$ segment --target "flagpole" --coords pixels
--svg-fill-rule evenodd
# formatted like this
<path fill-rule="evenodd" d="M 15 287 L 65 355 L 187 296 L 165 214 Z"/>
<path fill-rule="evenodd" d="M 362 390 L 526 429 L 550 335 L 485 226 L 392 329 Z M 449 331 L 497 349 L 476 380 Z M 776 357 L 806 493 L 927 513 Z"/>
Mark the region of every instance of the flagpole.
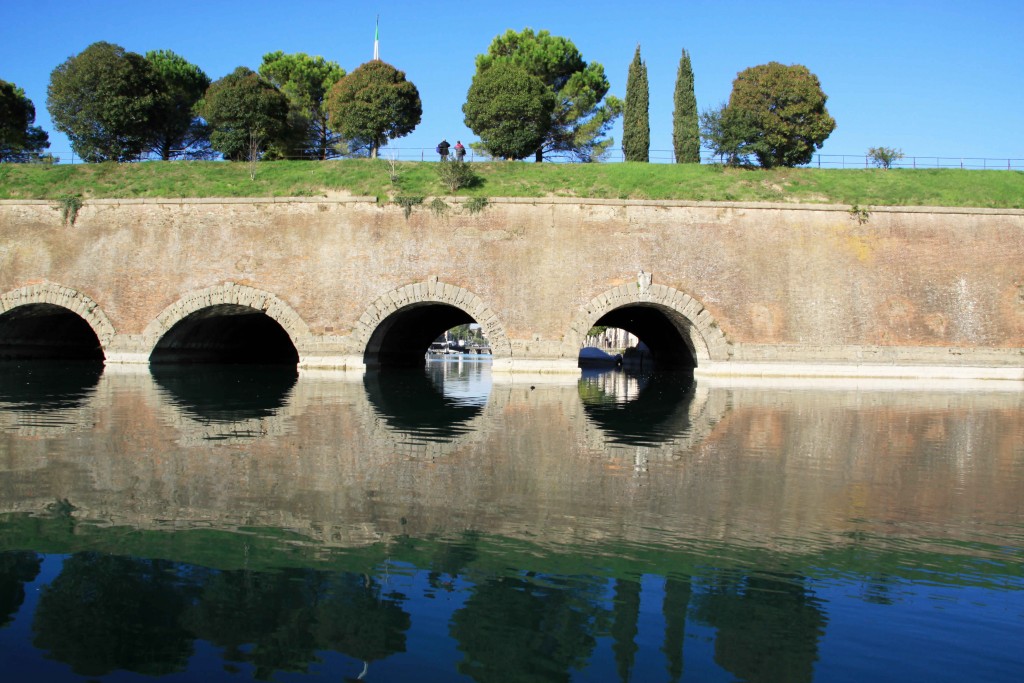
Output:
<path fill-rule="evenodd" d="M 379 60 L 379 15 L 377 15 L 376 27 L 375 32 L 374 49 L 373 60 Z"/>

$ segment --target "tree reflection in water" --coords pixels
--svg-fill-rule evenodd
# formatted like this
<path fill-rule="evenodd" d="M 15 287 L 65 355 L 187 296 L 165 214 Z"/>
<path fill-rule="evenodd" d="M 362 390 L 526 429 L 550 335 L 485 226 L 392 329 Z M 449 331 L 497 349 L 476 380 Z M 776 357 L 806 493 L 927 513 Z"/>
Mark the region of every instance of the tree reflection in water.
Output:
<path fill-rule="evenodd" d="M 144 560 L 93 553 L 78 553 L 65 560 L 61 573 L 44 589 L 33 621 L 34 645 L 83 676 L 102 676 L 119 669 L 157 677 L 186 669 L 196 638 L 222 648 L 226 671 L 249 665 L 258 680 L 270 680 L 276 672 L 307 672 L 321 651 L 336 651 L 363 662 L 365 666 L 405 650 L 405 632 L 410 628 L 410 616 L 399 606 L 404 596 L 384 593 L 378 581 L 368 575 L 289 569 L 276 572 L 218 571 L 155 560 Z M 22 578 L 28 579 L 26 560 L 20 557 Z"/>
<path fill-rule="evenodd" d="M 596 638 L 607 618 L 601 599 L 602 583 L 588 581 L 528 576 L 489 578 L 475 585 L 463 607 L 453 617 L 450 630 L 465 657 L 458 665 L 458 671 L 481 683 L 523 683 L 539 681 L 569 681 L 571 669 L 582 669 L 587 663 L 596 644 Z"/>
<path fill-rule="evenodd" d="M 818 642 L 825 632 L 826 620 L 822 606 L 801 576 L 783 574 L 719 572 L 707 582 L 707 588 L 694 600 L 697 619 L 718 629 L 715 645 L 715 659 L 718 664 L 743 681 L 785 681 L 795 683 L 809 682 L 813 679 L 814 665 L 818 657 Z"/>
<path fill-rule="evenodd" d="M 192 637 L 180 622 L 189 599 L 176 573 L 177 564 L 161 560 L 144 560 L 85 552 L 75 554 L 65 560 L 60 574 L 42 590 L 33 625 L 35 646 L 47 652 L 49 657 L 69 664 L 74 672 L 86 676 L 101 676 L 119 669 L 155 676 L 182 670 L 192 653 Z"/>
<path fill-rule="evenodd" d="M 625 376 L 622 387 L 590 383 L 496 391 L 474 404 L 422 373 L 410 390 L 379 376 L 325 390 L 284 376 L 272 393 L 251 401 L 242 387 L 235 407 L 252 416 L 286 408 L 307 430 L 300 439 L 286 429 L 246 442 L 161 444 L 146 428 L 169 414 L 237 419 L 204 401 L 203 378 L 163 378 L 162 395 L 178 400 L 175 411 L 111 375 L 56 394 L 92 412 L 88 430 L 36 433 L 0 428 L 0 650 L 0 667 L 14 680 L 80 680 L 84 675 L 122 680 L 330 679 L 526 681 L 663 680 L 762 680 L 862 679 L 1018 681 L 1022 581 L 1019 516 L 1022 420 L 1018 394 L 917 394 L 781 392 L 741 387 L 718 389 Z M 452 441 L 444 459 L 402 457 L 393 429 Z M 654 450 L 643 472 L 621 466 L 615 457 Z M 11 404 L 18 388 L 2 376 L 0 390 Z M 919 657 L 925 646 L 944 657 Z"/>
<path fill-rule="evenodd" d="M 310 664 L 318 661 L 317 651 L 333 650 L 368 663 L 405 650 L 405 633 L 410 625 L 409 615 L 400 607 L 401 595 L 383 595 L 380 584 L 369 576 L 347 573 L 334 574 L 312 570 L 289 569 L 278 572 L 227 571 L 215 573 L 204 586 L 201 597 L 189 615 L 188 622 L 196 635 L 224 649 L 225 661 L 254 666 L 256 679 L 267 680 L 277 671 L 307 672 Z"/>
<path fill-rule="evenodd" d="M 41 566 L 42 558 L 34 552 L 26 551 L 12 551 L 8 552 L 0 552 L 0 628 L 6 626 L 13 618 L 24 601 L 25 597 L 25 584 L 34 580 L 38 574 Z"/>

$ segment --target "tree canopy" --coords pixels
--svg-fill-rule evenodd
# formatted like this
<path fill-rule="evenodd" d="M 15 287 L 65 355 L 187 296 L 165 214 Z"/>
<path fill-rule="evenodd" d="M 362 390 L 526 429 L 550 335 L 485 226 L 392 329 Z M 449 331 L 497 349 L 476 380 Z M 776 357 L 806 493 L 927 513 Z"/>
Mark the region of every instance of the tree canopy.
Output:
<path fill-rule="evenodd" d="M 762 167 L 794 166 L 810 162 L 815 149 L 819 149 L 837 124 L 825 107 L 827 97 L 821 88 L 818 78 L 803 65 L 784 66 L 776 61 L 741 71 L 734 82 L 729 102 L 722 113 L 721 122 L 723 129 L 737 141 L 739 154 L 754 154 Z"/>
<path fill-rule="evenodd" d="M 624 103 L 622 148 L 626 161 L 649 162 L 650 136 L 649 113 L 649 88 L 646 65 L 641 58 L 640 46 L 637 45 L 634 57 L 628 70 L 625 102 Z"/>
<path fill-rule="evenodd" d="M 35 106 L 21 88 L 0 79 L 0 162 L 22 162 L 40 158 L 43 150 L 49 147 L 48 134 L 39 127 L 33 125 L 35 120 Z"/>
<path fill-rule="evenodd" d="M 319 56 L 310 56 L 304 53 L 285 54 L 281 50 L 263 55 L 259 73 L 277 87 L 288 98 L 290 113 L 290 126 L 298 132 L 297 149 L 288 151 L 303 157 L 322 160 L 339 156 L 350 151 L 343 137 L 330 127 L 326 104 L 327 96 L 333 86 L 347 74 L 338 63 Z"/>
<path fill-rule="evenodd" d="M 584 161 L 597 161 L 613 143 L 613 139 L 603 137 L 622 111 L 623 102 L 613 96 L 606 97 L 610 86 L 601 64 L 585 62 L 574 44 L 568 39 L 552 35 L 546 30 L 537 32 L 527 28 L 520 32 L 510 30 L 494 39 L 485 54 L 478 55 L 476 61 L 478 75 L 498 63 L 512 63 L 542 80 L 554 96 L 555 104 L 542 142 L 535 151 L 536 162 L 552 156 L 565 156 Z"/>
<path fill-rule="evenodd" d="M 466 124 L 481 140 L 480 145 L 490 156 L 507 159 L 522 159 L 534 154 L 544 140 L 555 104 L 554 95 L 542 80 L 513 63 L 498 63 L 474 76 L 463 109 Z"/>
<path fill-rule="evenodd" d="M 209 156 L 209 131 L 195 113 L 195 106 L 201 100 L 211 83 L 210 78 L 198 67 L 170 50 L 158 50 L 145 53 L 145 59 L 150 65 L 158 82 L 159 92 L 151 123 L 152 134 L 148 146 L 149 151 L 165 160 L 176 158 L 205 158 Z"/>
<path fill-rule="evenodd" d="M 676 163 L 700 163 L 700 140 L 698 111 L 694 87 L 694 76 L 689 53 L 683 48 L 678 68 L 674 94 L 673 129 L 673 144 Z"/>
<path fill-rule="evenodd" d="M 360 66 L 335 84 L 329 93 L 327 107 L 330 124 L 346 138 L 368 140 L 371 157 L 376 158 L 379 149 L 390 140 L 407 135 L 421 122 L 422 106 L 418 90 L 414 84 L 407 80 L 404 72 L 380 60 L 373 60 Z"/>
<path fill-rule="evenodd" d="M 71 57 L 52 72 L 48 89 L 47 106 L 56 129 L 67 135 L 75 152 L 85 161 L 131 161 L 140 157 L 151 137 L 151 123 L 159 98 L 159 84 L 151 66 L 142 56 L 108 42 L 96 42 L 81 53 Z"/>
<path fill-rule="evenodd" d="M 198 108 L 199 113 L 211 126 L 210 140 L 212 147 L 228 159 L 236 161 L 258 158 L 270 145 L 281 142 L 288 134 L 288 100 L 274 85 L 247 67 L 238 67 L 234 72 L 216 81 L 210 86 Z"/>

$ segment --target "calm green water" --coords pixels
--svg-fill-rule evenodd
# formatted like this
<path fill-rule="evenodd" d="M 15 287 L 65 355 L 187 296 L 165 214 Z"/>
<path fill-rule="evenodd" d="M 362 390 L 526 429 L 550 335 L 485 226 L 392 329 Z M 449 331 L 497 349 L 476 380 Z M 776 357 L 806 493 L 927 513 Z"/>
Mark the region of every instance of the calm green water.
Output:
<path fill-rule="evenodd" d="M 0 668 L 5 680 L 76 681 L 792 681 L 1021 681 L 1024 672 L 1024 392 L 892 385 L 785 388 L 608 374 L 561 384 L 491 378 L 489 364 L 467 361 L 430 363 L 426 373 L 330 376 L 266 368 L 184 367 L 125 373 L 85 365 L 5 364 L 0 368 Z"/>

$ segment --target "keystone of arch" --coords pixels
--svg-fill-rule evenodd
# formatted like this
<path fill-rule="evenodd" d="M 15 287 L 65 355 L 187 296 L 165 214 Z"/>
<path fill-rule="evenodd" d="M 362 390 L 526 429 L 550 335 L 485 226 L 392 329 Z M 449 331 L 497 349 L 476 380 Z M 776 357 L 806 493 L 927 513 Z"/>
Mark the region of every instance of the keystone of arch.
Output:
<path fill-rule="evenodd" d="M 670 287 L 652 284 L 646 287 L 630 284 L 612 288 L 600 294 L 581 307 L 574 315 L 567 338 L 567 347 L 580 348 L 588 332 L 599 319 L 613 310 L 631 305 L 653 306 L 664 311 L 680 330 L 697 361 L 724 361 L 729 359 L 728 342 L 717 321 L 702 303 L 685 293 Z"/>
<path fill-rule="evenodd" d="M 102 347 L 105 351 L 115 335 L 115 330 L 108 317 L 95 301 L 86 295 L 72 288 L 52 283 L 43 283 L 32 285 L 27 285 L 0 295 L 0 314 L 21 306 L 33 304 L 50 304 L 64 308 L 80 316 L 90 327 L 96 335 Z"/>
<path fill-rule="evenodd" d="M 263 312 L 278 323 L 285 331 L 298 351 L 302 348 L 302 342 L 308 338 L 310 334 L 308 326 L 290 306 L 272 293 L 247 286 L 233 283 L 226 283 L 186 293 L 178 300 L 164 309 L 144 330 L 144 336 L 154 345 L 176 324 L 189 315 L 200 310 L 220 305 L 233 305 L 249 307 Z"/>
<path fill-rule="evenodd" d="M 354 327 L 352 337 L 358 348 L 365 349 L 372 335 L 383 320 L 402 309 L 413 305 L 435 303 L 447 304 L 466 312 L 481 327 L 484 335 L 490 343 L 493 358 L 507 358 L 512 356 L 510 341 L 496 313 L 477 295 L 461 287 L 441 282 L 434 277 L 425 282 L 410 284 L 387 292 L 368 306 Z"/>

